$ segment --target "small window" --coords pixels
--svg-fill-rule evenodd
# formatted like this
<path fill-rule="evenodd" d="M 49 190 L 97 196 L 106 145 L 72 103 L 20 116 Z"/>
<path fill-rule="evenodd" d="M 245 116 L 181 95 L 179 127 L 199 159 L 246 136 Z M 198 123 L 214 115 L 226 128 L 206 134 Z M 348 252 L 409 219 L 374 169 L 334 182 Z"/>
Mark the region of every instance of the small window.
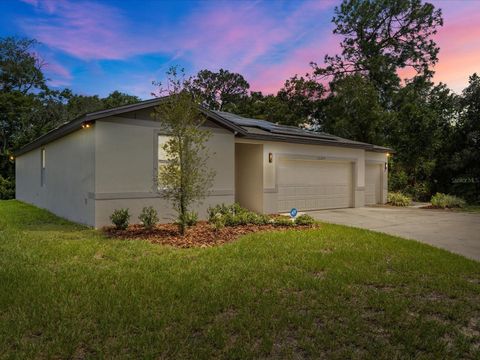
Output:
<path fill-rule="evenodd" d="M 42 148 L 41 151 L 41 186 L 44 186 L 45 184 L 45 178 L 46 160 L 46 153 L 45 148 Z"/>
<path fill-rule="evenodd" d="M 166 163 L 167 161 L 167 155 L 163 148 L 163 147 L 168 140 L 169 138 L 169 136 L 163 135 L 159 135 L 158 138 L 158 161 L 160 166 L 160 163 Z"/>
<path fill-rule="evenodd" d="M 157 166 L 157 173 L 159 172 L 161 167 L 166 165 L 167 163 L 167 155 L 164 149 L 163 148 L 164 144 L 168 141 L 169 137 L 170 136 L 162 135 L 158 135 L 158 139 Z M 162 187 L 158 183 L 157 186 L 160 191 Z"/>

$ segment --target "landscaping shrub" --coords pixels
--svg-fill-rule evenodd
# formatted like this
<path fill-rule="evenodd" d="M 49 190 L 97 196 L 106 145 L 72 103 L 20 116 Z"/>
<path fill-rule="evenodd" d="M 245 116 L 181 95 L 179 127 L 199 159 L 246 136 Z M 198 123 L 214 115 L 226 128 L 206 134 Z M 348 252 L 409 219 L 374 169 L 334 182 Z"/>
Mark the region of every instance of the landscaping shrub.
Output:
<path fill-rule="evenodd" d="M 215 231 L 216 232 L 225 227 L 225 221 L 223 216 L 219 213 L 217 213 L 213 218 L 208 221 L 212 224 L 212 225 Z"/>
<path fill-rule="evenodd" d="M 296 225 L 305 226 L 313 225 L 315 223 L 315 219 L 309 215 L 307 214 L 303 214 L 298 216 L 295 218 L 295 223 Z"/>
<path fill-rule="evenodd" d="M 235 226 L 252 224 L 257 225 L 262 225 L 270 223 L 270 218 L 266 215 L 262 214 L 258 214 L 242 207 L 237 203 L 230 205 L 221 204 L 209 208 L 208 211 L 209 222 L 213 224 L 219 221 L 218 218 L 221 217 L 223 221 L 224 226 Z"/>
<path fill-rule="evenodd" d="M 129 223 L 130 216 L 131 216 L 128 209 L 116 209 L 109 218 L 118 230 L 124 230 L 128 227 Z"/>
<path fill-rule="evenodd" d="M 412 200 L 409 196 L 405 195 L 400 192 L 389 192 L 387 197 L 387 201 L 390 205 L 397 206 L 408 206 L 410 205 Z"/>
<path fill-rule="evenodd" d="M 198 221 L 198 215 L 197 213 L 192 211 L 193 212 L 187 212 L 184 214 L 183 223 L 187 226 L 195 226 Z M 181 221 L 178 222 L 181 223 Z M 181 220 L 183 219 L 178 219 Z"/>
<path fill-rule="evenodd" d="M 143 224 L 143 226 L 147 229 L 152 229 L 158 221 L 158 218 L 157 211 L 151 206 L 147 207 L 144 207 L 139 217 L 139 219 Z"/>
<path fill-rule="evenodd" d="M 265 225 L 270 223 L 271 221 L 270 217 L 269 216 L 264 214 L 260 214 L 254 213 L 252 211 L 251 216 L 250 223 L 254 224 L 255 225 Z"/>
<path fill-rule="evenodd" d="M 14 179 L 10 178 L 5 178 L 0 175 L 0 200 L 14 199 L 15 195 L 15 183 Z"/>
<path fill-rule="evenodd" d="M 431 203 L 433 207 L 440 208 L 460 208 L 465 206 L 465 201 L 462 199 L 458 197 L 451 195 L 440 193 L 436 193 L 431 199 Z"/>
<path fill-rule="evenodd" d="M 294 221 L 289 217 L 285 216 L 278 216 L 274 218 L 274 223 L 272 223 L 276 226 L 294 226 L 296 225 Z"/>

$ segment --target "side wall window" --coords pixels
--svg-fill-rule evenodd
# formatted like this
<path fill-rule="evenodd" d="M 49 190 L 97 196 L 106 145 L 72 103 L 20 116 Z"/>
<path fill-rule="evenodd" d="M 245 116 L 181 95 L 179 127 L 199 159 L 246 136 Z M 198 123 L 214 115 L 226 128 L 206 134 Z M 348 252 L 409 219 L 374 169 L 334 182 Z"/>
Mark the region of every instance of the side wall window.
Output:
<path fill-rule="evenodd" d="M 161 167 L 165 165 L 167 162 L 167 155 L 163 148 L 163 145 L 168 141 L 169 137 L 170 136 L 164 135 L 158 135 L 158 149 L 157 158 L 158 162 L 157 167 L 157 173 L 159 172 Z M 159 183 L 158 185 L 158 189 L 161 189 L 161 185 Z"/>
<path fill-rule="evenodd" d="M 45 186 L 45 178 L 46 160 L 46 153 L 45 148 L 41 148 L 41 186 Z"/>

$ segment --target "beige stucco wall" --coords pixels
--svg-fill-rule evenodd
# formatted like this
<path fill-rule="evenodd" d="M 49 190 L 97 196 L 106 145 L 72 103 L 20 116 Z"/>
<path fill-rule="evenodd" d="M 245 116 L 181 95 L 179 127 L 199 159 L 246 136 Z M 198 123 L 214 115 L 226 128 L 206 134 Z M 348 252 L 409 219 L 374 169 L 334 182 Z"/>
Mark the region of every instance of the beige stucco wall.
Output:
<path fill-rule="evenodd" d="M 157 160 L 157 137 L 161 131 L 158 123 L 154 121 L 122 118 L 110 118 L 95 122 L 95 141 L 96 152 L 95 173 L 95 226 L 99 227 L 111 224 L 109 217 L 114 210 L 120 208 L 128 208 L 132 215 L 131 219 L 132 223 L 138 222 L 138 216 L 144 206 L 153 206 L 158 211 L 161 222 L 168 222 L 174 220 L 174 214 L 169 203 L 158 194 L 154 180 L 156 176 Z M 206 210 L 209 206 L 221 203 L 234 203 L 234 178 L 235 150 L 234 135 L 228 130 L 213 125 L 208 129 L 213 132 L 208 144 L 211 154 L 208 165 L 216 174 L 210 195 L 198 206 L 194 210 L 199 213 L 200 218 L 206 218 Z"/>
<path fill-rule="evenodd" d="M 247 144 L 237 143 L 235 147 L 235 201 L 244 207 L 257 212 L 263 212 L 263 145 L 253 144 Z"/>
<path fill-rule="evenodd" d="M 46 157 L 45 184 L 41 187 L 41 147 L 16 157 L 16 198 L 20 200 L 48 210 L 64 218 L 87 225 L 94 225 L 94 202 L 93 198 L 94 182 L 94 128 L 79 130 L 53 142 L 45 144 Z"/>

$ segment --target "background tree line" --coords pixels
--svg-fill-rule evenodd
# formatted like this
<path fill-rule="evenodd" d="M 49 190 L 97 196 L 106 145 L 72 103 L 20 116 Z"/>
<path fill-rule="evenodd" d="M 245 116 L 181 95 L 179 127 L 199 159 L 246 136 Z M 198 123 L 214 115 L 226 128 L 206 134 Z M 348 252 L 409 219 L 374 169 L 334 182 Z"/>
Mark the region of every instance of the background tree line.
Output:
<path fill-rule="evenodd" d="M 440 50 L 433 38 L 443 21 L 441 10 L 419 0 L 344 0 L 335 10 L 333 22 L 340 41 L 341 53 L 332 55 L 326 55 L 322 66 L 311 62 L 312 70 L 309 74 L 292 76 L 275 95 L 267 95 L 251 90 L 248 81 L 240 74 L 221 69 L 217 72 L 202 70 L 191 78 L 189 89 L 205 106 L 215 110 L 226 111 L 287 125 L 305 127 L 360 141 L 392 147 L 396 152 L 390 163 L 390 189 L 403 191 L 419 200 L 426 200 L 436 191 L 456 194 L 472 202 L 480 202 L 480 77 L 473 73 L 461 94 L 455 94 L 444 84 L 433 83 L 434 68 Z M 13 151 L 49 130 L 84 113 L 140 101 L 137 97 L 115 91 L 106 98 L 78 95 L 69 90 L 53 90 L 48 87 L 42 71 L 42 64 L 32 51 L 37 42 L 29 39 L 3 38 L 0 44 L 0 198 L 13 196 L 13 162 L 8 158 Z M 406 70 L 412 76 L 401 78 L 399 73 Z"/>

